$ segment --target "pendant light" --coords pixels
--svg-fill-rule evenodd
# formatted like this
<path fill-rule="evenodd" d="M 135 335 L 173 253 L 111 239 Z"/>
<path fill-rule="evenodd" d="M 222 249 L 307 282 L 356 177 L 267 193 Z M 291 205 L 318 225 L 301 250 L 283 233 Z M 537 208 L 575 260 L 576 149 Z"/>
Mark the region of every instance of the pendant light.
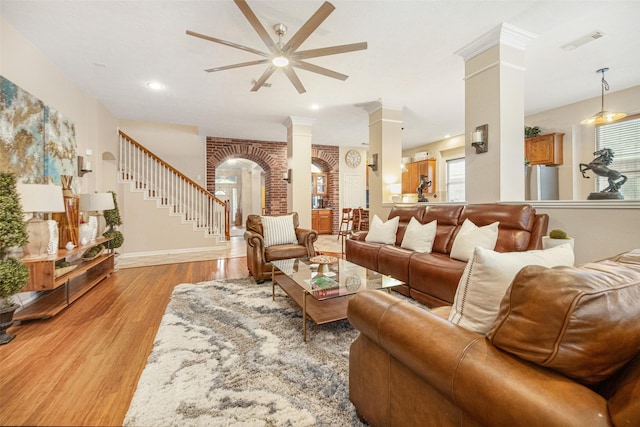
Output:
<path fill-rule="evenodd" d="M 604 79 L 604 73 L 610 69 L 608 68 L 603 68 L 595 71 L 602 74 L 601 85 L 601 111 L 593 116 L 587 118 L 582 121 L 581 124 L 586 125 L 597 125 L 611 123 L 615 121 L 620 120 L 628 115 L 625 113 L 607 112 L 604 108 L 604 93 L 609 90 L 609 86 L 608 82 Z"/>

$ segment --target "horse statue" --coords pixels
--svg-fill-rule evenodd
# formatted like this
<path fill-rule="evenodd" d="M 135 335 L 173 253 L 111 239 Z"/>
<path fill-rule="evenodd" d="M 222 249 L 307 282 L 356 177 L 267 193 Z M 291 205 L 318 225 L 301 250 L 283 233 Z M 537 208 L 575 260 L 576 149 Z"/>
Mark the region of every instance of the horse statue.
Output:
<path fill-rule="evenodd" d="M 617 193 L 623 184 L 627 181 L 627 177 L 619 172 L 608 167 L 612 163 L 614 155 L 614 151 L 608 148 L 604 148 L 593 153 L 595 157 L 589 164 L 580 163 L 579 167 L 583 177 L 586 178 L 591 178 L 584 173 L 589 170 L 593 171 L 596 175 L 608 178 L 608 187 L 600 191 L 602 193 Z"/>
<path fill-rule="evenodd" d="M 423 191 L 427 189 L 431 184 L 432 182 L 431 180 L 427 180 L 429 176 L 425 175 L 420 175 L 420 184 L 417 188 L 418 200 L 418 202 L 428 202 L 428 198 L 424 197 L 423 195 Z"/>

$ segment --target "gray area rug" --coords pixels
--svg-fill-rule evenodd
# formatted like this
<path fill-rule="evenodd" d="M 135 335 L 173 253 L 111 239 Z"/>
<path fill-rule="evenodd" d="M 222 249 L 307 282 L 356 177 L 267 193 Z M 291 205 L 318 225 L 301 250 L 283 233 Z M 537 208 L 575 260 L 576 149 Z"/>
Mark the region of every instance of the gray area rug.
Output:
<path fill-rule="evenodd" d="M 271 298 L 271 282 L 257 286 L 250 278 L 177 285 L 164 315 L 151 352 L 124 421 L 125 426 L 207 426 L 230 425 L 257 426 L 362 426 L 348 397 L 348 348 L 358 334 L 346 320 L 322 326 L 309 324 L 307 344 L 302 341 L 301 311 L 277 286 L 275 303 Z"/>

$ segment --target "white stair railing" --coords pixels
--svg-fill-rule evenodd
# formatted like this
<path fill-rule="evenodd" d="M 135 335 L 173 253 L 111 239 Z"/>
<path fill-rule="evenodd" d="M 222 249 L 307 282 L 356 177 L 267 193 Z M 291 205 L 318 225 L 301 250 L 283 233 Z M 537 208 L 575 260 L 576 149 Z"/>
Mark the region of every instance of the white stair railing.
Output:
<path fill-rule="evenodd" d="M 185 221 L 194 222 L 197 228 L 204 230 L 207 235 L 229 240 L 230 234 L 229 203 L 219 199 L 198 184 L 187 177 L 136 141 L 119 130 L 119 177 L 121 181 L 133 183 L 136 189 L 146 192 L 146 197 L 158 200 L 162 206 L 168 207 L 174 213 L 182 215 Z"/>

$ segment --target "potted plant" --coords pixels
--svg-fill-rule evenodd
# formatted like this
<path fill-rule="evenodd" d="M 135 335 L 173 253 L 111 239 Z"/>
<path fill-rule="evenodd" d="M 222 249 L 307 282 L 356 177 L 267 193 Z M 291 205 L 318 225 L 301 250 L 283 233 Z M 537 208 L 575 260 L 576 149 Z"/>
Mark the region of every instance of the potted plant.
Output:
<path fill-rule="evenodd" d="M 18 306 L 11 297 L 21 290 L 27 282 L 29 277 L 29 269 L 21 260 L 13 255 L 21 247 L 28 242 L 28 235 L 23 220 L 23 213 L 16 187 L 16 179 L 14 174 L 6 173 L 0 173 L 0 344 L 6 344 L 15 337 L 5 332 L 13 323 L 13 315 Z"/>
<path fill-rule="evenodd" d="M 558 246 L 564 244 L 569 244 L 572 250 L 574 247 L 574 238 L 568 237 L 567 232 L 561 229 L 552 229 L 547 236 L 542 236 L 542 241 L 543 249 L 546 249 Z"/>
<path fill-rule="evenodd" d="M 104 211 L 104 215 L 107 229 L 103 235 L 105 237 L 110 237 L 113 239 L 104 243 L 105 247 L 113 251 L 117 248 L 121 247 L 124 242 L 124 238 L 122 232 L 117 229 L 122 223 L 116 198 L 116 192 L 110 191 L 112 195 L 114 203 L 114 209 Z"/>
<path fill-rule="evenodd" d="M 524 130 L 524 134 L 525 138 L 530 138 L 539 136 L 541 133 L 541 129 L 537 126 L 531 127 L 525 126 Z"/>

